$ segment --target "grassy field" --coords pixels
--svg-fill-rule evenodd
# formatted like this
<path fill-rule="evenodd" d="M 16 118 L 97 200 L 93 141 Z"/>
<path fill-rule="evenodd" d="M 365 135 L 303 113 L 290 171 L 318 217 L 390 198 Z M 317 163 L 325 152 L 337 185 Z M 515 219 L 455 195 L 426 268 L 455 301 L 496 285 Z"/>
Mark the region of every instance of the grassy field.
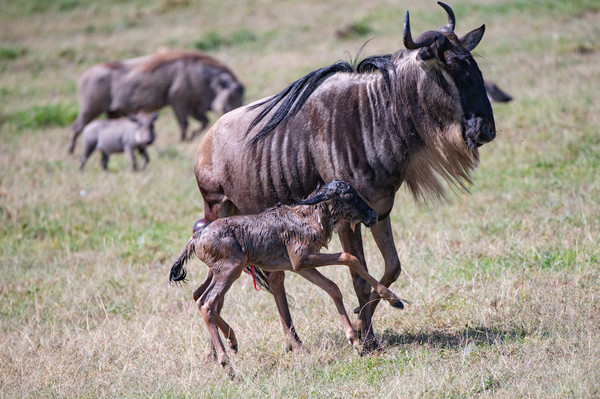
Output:
<path fill-rule="evenodd" d="M 69 125 L 77 113 L 76 78 L 90 64 L 147 54 L 163 46 L 207 51 L 231 66 L 247 89 L 246 102 L 274 93 L 308 71 L 354 55 L 365 41 L 373 37 L 365 49 L 367 55 L 389 53 L 401 48 L 404 12 L 410 9 L 413 34 L 445 24 L 445 12 L 433 2 L 412 0 L 367 2 L 327 1 L 140 0 L 95 2 L 90 0 L 0 0 L 0 345 L 0 398 L 87 397 L 401 398 L 428 397 L 600 397 L 600 3 L 596 0 L 513 0 L 453 1 L 459 35 L 485 23 L 487 31 L 475 54 L 485 77 L 515 96 L 512 103 L 494 106 L 499 136 L 482 150 L 471 193 L 452 196 L 450 202 L 417 206 L 403 189 L 398 193 L 392 219 L 403 272 L 391 289 L 413 303 L 402 312 L 381 303 L 374 317 L 375 332 L 385 349 L 382 354 L 360 357 L 344 342 L 342 327 L 329 297 L 294 274 L 287 277 L 293 317 L 306 350 L 287 354 L 274 302 L 268 293 L 254 291 L 251 279 L 243 275 L 231 290 L 223 313 L 240 338 L 240 353 L 231 358 L 239 379 L 229 383 L 218 366 L 202 362 L 208 334 L 190 296 L 205 275 L 206 267 L 196 260 L 190 267 L 190 283 L 182 287 L 168 286 L 168 271 L 189 237 L 192 224 L 203 212 L 192 169 L 197 142 L 181 143 L 172 111 L 164 109 L 157 123 L 157 141 L 149 150 L 151 161 L 145 171 L 132 174 L 125 156 L 112 156 L 107 174 L 101 171 L 98 154 L 91 157 L 83 174 L 77 171 L 80 142 L 73 157 L 67 154 Z M 342 288 L 348 310 L 357 305 L 348 272 L 340 267 L 324 271 Z M 375 244 L 367 233 L 365 245 L 371 272 L 378 278 L 384 269 Z M 335 32 L 343 29 L 351 33 L 341 38 Z"/>

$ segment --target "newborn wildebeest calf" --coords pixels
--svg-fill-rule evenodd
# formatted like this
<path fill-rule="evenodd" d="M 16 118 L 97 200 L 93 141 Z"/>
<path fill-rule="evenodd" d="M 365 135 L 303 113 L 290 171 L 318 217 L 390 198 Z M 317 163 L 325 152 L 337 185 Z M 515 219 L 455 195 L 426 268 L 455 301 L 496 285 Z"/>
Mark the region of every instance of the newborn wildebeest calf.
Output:
<path fill-rule="evenodd" d="M 221 329 L 228 338 L 232 349 L 237 350 L 237 344 L 234 333 L 219 314 L 224 296 L 233 283 L 240 275 L 246 266 L 253 265 L 267 271 L 294 271 L 325 290 L 333 299 L 344 326 L 347 340 L 358 348 L 359 342 L 345 310 L 339 288 L 314 268 L 329 265 L 345 265 L 368 282 L 379 295 L 395 307 L 403 308 L 402 301 L 387 288 L 370 275 L 357 258 L 348 253 L 321 254 L 320 249 L 328 244 L 338 223 L 349 222 L 353 227 L 362 222 L 369 228 L 377 221 L 377 213 L 363 201 L 351 185 L 343 181 L 335 180 L 319 189 L 297 205 L 293 206 L 280 205 L 255 215 L 240 215 L 218 219 L 197 229 L 171 269 L 170 281 L 182 281 L 186 278 L 185 264 L 193 253 L 210 268 L 207 277 L 194 294 L 194 299 L 206 325 L 219 362 L 224 367 L 229 368 L 228 359 L 217 328 Z M 229 373 L 234 376 L 230 368 Z"/>
<path fill-rule="evenodd" d="M 81 156 L 79 170 L 82 171 L 85 164 L 90 155 L 96 150 L 100 151 L 102 155 L 101 163 L 104 170 L 106 171 L 110 154 L 124 152 L 128 154 L 133 171 L 137 170 L 137 164 L 134 153 L 136 148 L 144 159 L 143 168 L 149 161 L 149 157 L 146 151 L 146 147 L 154 142 L 155 138 L 154 122 L 158 118 L 158 114 L 139 113 L 136 115 L 131 114 L 126 118 L 97 120 L 87 125 L 83 131 L 83 152 Z"/>

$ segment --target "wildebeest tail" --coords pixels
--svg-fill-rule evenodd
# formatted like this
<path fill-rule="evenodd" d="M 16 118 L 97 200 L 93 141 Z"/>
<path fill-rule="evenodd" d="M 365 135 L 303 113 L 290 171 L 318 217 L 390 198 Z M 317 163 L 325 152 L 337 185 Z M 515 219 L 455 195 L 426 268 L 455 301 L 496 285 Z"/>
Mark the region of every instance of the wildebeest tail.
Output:
<path fill-rule="evenodd" d="M 170 283 L 177 282 L 184 282 L 187 275 L 187 272 L 185 268 L 185 265 L 195 250 L 195 238 L 196 237 L 192 236 L 188 243 L 171 268 L 170 275 L 169 279 Z"/>
<path fill-rule="evenodd" d="M 192 236 L 183 251 L 173 265 L 171 270 L 169 279 L 170 283 L 175 282 L 185 281 L 187 273 L 185 265 L 195 251 L 196 240 L 200 237 L 203 231 L 211 222 L 206 223 L 205 219 L 200 219 L 194 223 Z"/>
<path fill-rule="evenodd" d="M 169 281 L 170 283 L 182 281 L 185 282 L 185 277 L 187 276 L 187 272 L 185 269 L 185 265 L 190 258 L 193 252 L 194 242 L 193 236 L 192 238 L 185 247 L 183 251 L 179 256 L 171 268 L 171 272 L 169 276 Z"/>
<path fill-rule="evenodd" d="M 259 286 L 267 291 L 267 292 L 272 293 L 272 292 L 268 283 L 267 277 L 261 269 L 255 266 L 254 271 L 255 275 L 254 277 L 256 282 Z"/>

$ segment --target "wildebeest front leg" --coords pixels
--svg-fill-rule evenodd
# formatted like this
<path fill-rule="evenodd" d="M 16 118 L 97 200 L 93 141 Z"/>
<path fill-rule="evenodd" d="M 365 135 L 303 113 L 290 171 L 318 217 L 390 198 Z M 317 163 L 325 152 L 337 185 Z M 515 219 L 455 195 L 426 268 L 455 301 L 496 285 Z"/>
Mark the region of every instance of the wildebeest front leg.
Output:
<path fill-rule="evenodd" d="M 373 352 L 379 349 L 379 345 L 373 331 L 371 323 L 371 311 L 370 306 L 367 306 L 370 298 L 371 288 L 367 282 L 357 273 L 351 271 L 354 288 L 359 304 L 359 327 L 363 344 L 363 351 L 367 353 Z M 340 227 L 338 234 L 344 251 L 357 257 L 364 267 L 365 271 L 368 270 L 365 260 L 360 229 L 358 225 L 353 232 L 348 223 L 343 223 Z"/>
<path fill-rule="evenodd" d="M 344 326 L 347 341 L 354 347 L 358 349 L 359 341 L 349 319 L 344 306 L 341 292 L 336 284 L 318 271 L 314 269 L 307 269 L 297 272 L 302 276 L 327 292 L 334 302 L 341 319 Z"/>
<path fill-rule="evenodd" d="M 384 286 L 388 287 L 397 280 L 401 272 L 401 265 L 395 245 L 393 236 L 393 232 L 389 216 L 378 222 L 371 228 L 371 232 L 384 259 L 385 265 L 385 271 L 380 281 Z M 379 302 L 379 296 L 377 292 L 373 291 L 370 298 L 370 302 L 371 314 L 373 314 Z"/>
<path fill-rule="evenodd" d="M 293 351 L 297 350 L 301 347 L 302 343 L 295 330 L 292 320 L 285 290 L 284 281 L 285 276 L 284 272 L 266 272 L 268 283 L 275 300 L 286 339 L 286 351 Z"/>

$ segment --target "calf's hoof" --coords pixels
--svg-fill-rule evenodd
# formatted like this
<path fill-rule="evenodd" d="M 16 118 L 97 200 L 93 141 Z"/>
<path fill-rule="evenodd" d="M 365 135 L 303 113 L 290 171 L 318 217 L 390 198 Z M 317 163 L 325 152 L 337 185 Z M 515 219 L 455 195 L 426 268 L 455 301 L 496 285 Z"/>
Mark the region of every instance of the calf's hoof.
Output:
<path fill-rule="evenodd" d="M 376 339 L 373 338 L 364 342 L 362 350 L 361 355 L 362 356 L 381 353 L 383 352 L 383 350 L 379 344 Z"/>
<path fill-rule="evenodd" d="M 192 228 L 193 233 L 194 233 L 205 226 L 206 224 L 206 219 L 204 218 L 200 218 L 202 219 L 198 219 L 194 224 Z"/>
<path fill-rule="evenodd" d="M 398 299 L 390 305 L 392 305 L 392 307 L 400 309 L 404 309 L 404 305 L 402 301 Z"/>

